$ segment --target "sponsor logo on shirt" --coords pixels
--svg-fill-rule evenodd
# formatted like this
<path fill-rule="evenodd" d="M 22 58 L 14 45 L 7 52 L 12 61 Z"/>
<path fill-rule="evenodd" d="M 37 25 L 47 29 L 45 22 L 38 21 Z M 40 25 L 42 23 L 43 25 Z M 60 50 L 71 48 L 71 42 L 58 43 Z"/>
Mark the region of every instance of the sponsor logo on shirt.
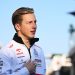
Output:
<path fill-rule="evenodd" d="M 35 59 L 36 67 L 41 67 L 41 59 Z"/>
<path fill-rule="evenodd" d="M 16 55 L 22 55 L 23 53 L 21 49 L 16 49 Z"/>
<path fill-rule="evenodd" d="M 16 52 L 17 58 L 21 58 L 25 57 L 25 56 L 22 50 L 20 49 L 16 49 Z"/>
<path fill-rule="evenodd" d="M 4 61 L 0 60 L 0 66 L 3 66 L 3 62 Z"/>
<path fill-rule="evenodd" d="M 13 44 L 12 44 L 8 47 L 11 48 L 13 47 Z"/>
<path fill-rule="evenodd" d="M 36 49 L 34 49 L 34 53 L 35 57 L 38 57 L 38 51 L 37 53 Z"/>
<path fill-rule="evenodd" d="M 0 65 L 0 74 L 2 71 L 2 67 Z"/>
<path fill-rule="evenodd" d="M 1 58 L 0 59 L 0 74 L 2 71 L 3 62 Z"/>

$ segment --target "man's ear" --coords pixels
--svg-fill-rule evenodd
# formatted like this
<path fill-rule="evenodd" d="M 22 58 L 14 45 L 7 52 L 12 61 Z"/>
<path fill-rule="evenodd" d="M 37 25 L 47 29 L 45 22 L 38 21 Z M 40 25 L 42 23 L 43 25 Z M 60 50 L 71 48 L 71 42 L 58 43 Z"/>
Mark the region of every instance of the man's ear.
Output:
<path fill-rule="evenodd" d="M 19 24 L 15 24 L 15 28 L 18 32 L 20 29 L 20 25 Z"/>

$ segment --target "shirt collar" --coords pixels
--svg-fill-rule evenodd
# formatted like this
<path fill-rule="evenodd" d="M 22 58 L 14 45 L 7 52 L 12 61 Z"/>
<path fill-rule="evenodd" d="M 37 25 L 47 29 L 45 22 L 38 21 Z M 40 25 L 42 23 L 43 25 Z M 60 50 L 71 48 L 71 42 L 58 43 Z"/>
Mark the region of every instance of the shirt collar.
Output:
<path fill-rule="evenodd" d="M 20 38 L 16 32 L 13 38 L 13 40 L 19 43 L 24 44 L 24 43 L 21 37 Z M 39 38 L 34 38 L 30 40 L 31 47 L 36 41 L 37 43 L 39 40 Z"/>

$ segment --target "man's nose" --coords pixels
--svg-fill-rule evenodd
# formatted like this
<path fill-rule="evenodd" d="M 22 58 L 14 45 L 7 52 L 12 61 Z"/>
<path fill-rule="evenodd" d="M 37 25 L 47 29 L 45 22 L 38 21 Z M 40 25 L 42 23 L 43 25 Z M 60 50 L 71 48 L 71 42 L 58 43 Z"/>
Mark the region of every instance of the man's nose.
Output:
<path fill-rule="evenodd" d="M 35 22 L 33 22 L 33 28 L 36 28 L 37 26 Z"/>

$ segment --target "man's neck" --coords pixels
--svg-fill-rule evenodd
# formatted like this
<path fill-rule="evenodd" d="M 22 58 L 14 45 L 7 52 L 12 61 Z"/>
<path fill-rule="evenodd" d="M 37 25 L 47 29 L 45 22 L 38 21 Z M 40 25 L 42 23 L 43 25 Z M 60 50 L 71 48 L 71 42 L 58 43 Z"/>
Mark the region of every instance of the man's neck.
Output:
<path fill-rule="evenodd" d="M 29 49 L 31 45 L 30 46 L 30 41 L 27 39 L 22 39 L 24 43 L 27 47 Z"/>

